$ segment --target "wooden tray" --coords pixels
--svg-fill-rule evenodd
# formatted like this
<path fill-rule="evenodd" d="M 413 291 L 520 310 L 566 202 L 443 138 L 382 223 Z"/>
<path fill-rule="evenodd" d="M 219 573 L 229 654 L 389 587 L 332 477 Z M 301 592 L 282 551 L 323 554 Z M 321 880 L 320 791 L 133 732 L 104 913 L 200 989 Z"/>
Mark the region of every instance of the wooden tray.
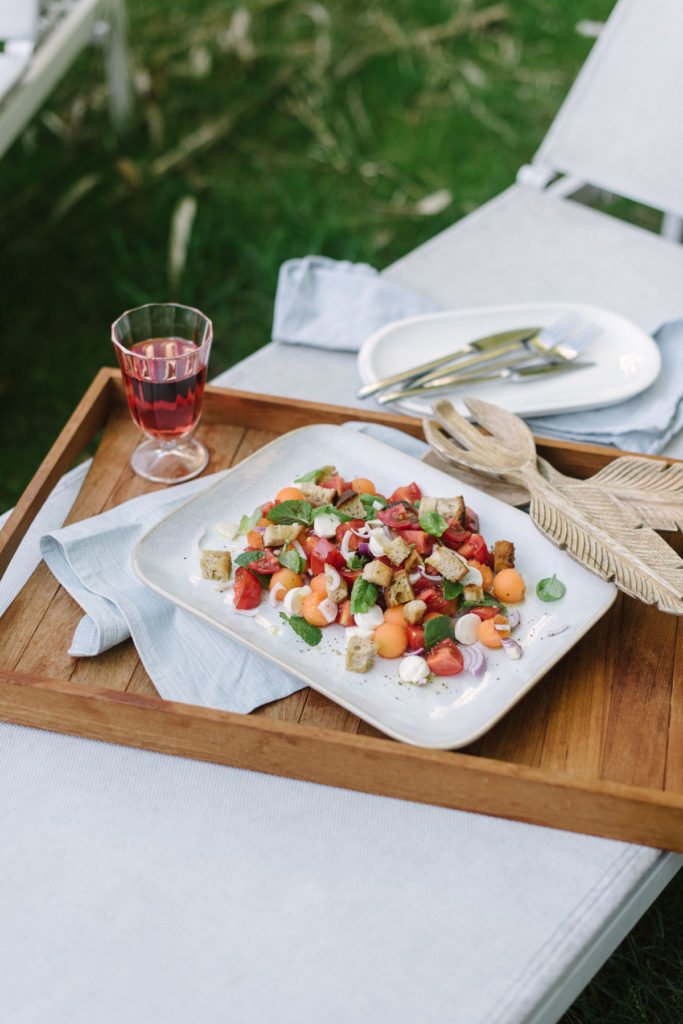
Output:
<path fill-rule="evenodd" d="M 680 620 L 620 596 L 611 610 L 581 643 L 490 732 L 465 752 L 429 751 L 393 742 L 314 691 L 305 690 L 245 716 L 160 700 L 129 641 L 91 660 L 70 658 L 65 652 L 81 612 L 42 563 L 0 621 L 0 720 L 333 785 L 683 851 L 683 652 Z M 139 436 L 128 415 L 118 371 L 101 370 L 0 534 L 0 573 L 5 567 L 51 488 L 100 429 L 104 429 L 96 455 L 69 519 L 74 522 L 155 488 L 132 474 L 127 460 Z M 395 425 L 421 436 L 419 420 L 208 387 L 199 435 L 211 452 L 211 471 L 233 465 L 280 433 L 314 422 L 340 423 L 350 418 Z M 615 456 L 603 449 L 540 441 L 540 452 L 561 470 L 579 477 L 591 475 Z"/>

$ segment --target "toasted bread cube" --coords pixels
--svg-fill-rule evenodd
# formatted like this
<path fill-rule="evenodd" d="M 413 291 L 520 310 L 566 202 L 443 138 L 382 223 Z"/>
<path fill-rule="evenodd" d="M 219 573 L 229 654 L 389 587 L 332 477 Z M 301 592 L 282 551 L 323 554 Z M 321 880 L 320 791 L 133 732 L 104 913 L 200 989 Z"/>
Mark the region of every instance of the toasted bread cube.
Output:
<path fill-rule="evenodd" d="M 465 520 L 465 502 L 462 496 L 450 498 L 441 498 L 423 497 L 420 502 L 420 515 L 430 512 L 437 511 L 449 524 L 453 519 L 460 526 L 464 526 Z"/>
<path fill-rule="evenodd" d="M 484 593 L 481 585 L 473 584 L 468 584 L 463 587 L 463 600 L 466 602 L 482 602 L 484 599 Z"/>
<path fill-rule="evenodd" d="M 395 565 L 399 565 L 409 557 L 411 553 L 411 549 L 400 536 L 391 541 L 384 546 L 385 556 Z"/>
<path fill-rule="evenodd" d="M 358 495 L 353 491 L 350 496 L 339 502 L 336 507 L 341 512 L 355 519 L 364 519 L 366 515 L 365 509 Z"/>
<path fill-rule="evenodd" d="M 497 573 L 508 568 L 514 568 L 515 564 L 515 555 L 514 544 L 505 540 L 495 541 L 493 554 L 494 558 L 494 572 Z"/>
<path fill-rule="evenodd" d="M 423 559 L 416 549 L 413 549 L 407 559 L 404 566 L 405 571 L 410 574 L 416 570 L 420 566 L 424 565 Z"/>
<path fill-rule="evenodd" d="M 306 500 L 315 507 L 331 504 L 336 494 L 335 488 L 325 488 L 310 482 L 304 482 L 298 485 Z"/>
<path fill-rule="evenodd" d="M 364 580 L 375 584 L 382 587 L 388 586 L 391 582 L 393 575 L 393 571 L 391 567 L 378 560 L 373 560 L 364 566 L 362 575 Z"/>
<path fill-rule="evenodd" d="M 303 528 L 301 524 L 294 524 L 290 525 L 271 525 L 265 528 L 263 536 L 264 547 L 276 547 L 284 544 L 293 542 L 299 535 Z"/>
<path fill-rule="evenodd" d="M 403 611 L 406 622 L 411 625 L 414 625 L 421 621 L 427 610 L 427 606 L 425 602 L 419 599 L 415 599 L 403 605 Z"/>
<path fill-rule="evenodd" d="M 373 666 L 376 656 L 377 649 L 371 638 L 355 635 L 348 638 L 346 650 L 346 667 L 347 671 L 361 673 L 369 671 Z"/>
<path fill-rule="evenodd" d="M 387 607 L 393 607 L 402 604 L 406 604 L 414 600 L 414 592 L 409 580 L 407 574 L 404 570 L 400 570 L 395 573 L 391 582 L 385 589 L 385 596 Z"/>
<path fill-rule="evenodd" d="M 203 550 L 200 556 L 200 569 L 203 578 L 218 581 L 227 581 L 230 577 L 232 566 L 231 555 L 229 551 Z"/>
<path fill-rule="evenodd" d="M 348 587 L 346 582 L 333 567 L 329 565 L 325 565 L 324 574 L 327 596 L 336 603 L 344 601 L 348 596 Z"/>
<path fill-rule="evenodd" d="M 461 579 L 469 571 L 469 567 L 463 558 L 453 551 L 441 545 L 435 547 L 432 553 L 426 560 L 426 565 L 435 570 L 450 581 L 455 582 Z"/>

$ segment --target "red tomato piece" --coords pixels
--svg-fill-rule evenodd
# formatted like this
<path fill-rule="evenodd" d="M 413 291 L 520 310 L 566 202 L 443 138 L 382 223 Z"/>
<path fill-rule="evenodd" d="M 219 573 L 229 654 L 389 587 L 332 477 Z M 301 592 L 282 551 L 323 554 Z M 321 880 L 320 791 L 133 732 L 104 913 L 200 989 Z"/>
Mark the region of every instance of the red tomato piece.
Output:
<path fill-rule="evenodd" d="M 359 529 L 365 525 L 363 520 L 356 519 L 340 524 L 336 530 L 336 539 L 340 546 L 346 533 Z M 356 551 L 361 541 L 359 537 L 352 533 L 348 545 L 349 551 Z"/>
<path fill-rule="evenodd" d="M 454 550 L 459 550 L 460 546 L 469 541 L 472 535 L 469 530 L 463 530 L 456 526 L 449 526 L 441 537 L 441 543 Z"/>
<path fill-rule="evenodd" d="M 483 621 L 493 618 L 500 613 L 500 608 L 493 606 L 482 606 L 480 607 L 472 608 L 471 612 L 479 617 Z"/>
<path fill-rule="evenodd" d="M 351 587 L 356 579 L 362 575 L 362 569 L 356 569 L 356 570 L 347 567 L 338 569 L 341 576 Z"/>
<path fill-rule="evenodd" d="M 346 567 L 346 562 L 338 547 L 325 538 L 318 538 L 316 543 L 309 554 L 310 567 L 313 574 L 317 575 L 323 572 L 325 564 L 330 564 L 335 568 L 339 570 Z"/>
<path fill-rule="evenodd" d="M 465 526 L 467 530 L 473 533 L 479 532 L 480 525 L 479 522 L 479 517 L 475 511 L 468 507 L 466 507 L 465 518 Z"/>
<path fill-rule="evenodd" d="M 405 543 L 414 545 L 416 552 L 422 556 L 431 554 L 433 547 L 435 538 L 424 531 L 420 530 L 415 530 L 407 529 L 402 531 L 401 536 Z"/>
<path fill-rule="evenodd" d="M 424 647 L 424 628 L 421 626 L 409 624 L 406 626 L 409 646 L 411 650 L 416 651 Z"/>
<path fill-rule="evenodd" d="M 479 534 L 474 533 L 467 541 L 458 548 L 458 553 L 468 560 L 474 560 L 481 563 L 487 564 L 489 556 L 489 550 L 483 537 Z"/>
<path fill-rule="evenodd" d="M 392 494 L 389 499 L 389 503 L 400 502 L 406 502 L 411 505 L 422 498 L 422 493 L 420 488 L 414 481 L 408 485 L 397 488 Z"/>
<path fill-rule="evenodd" d="M 254 572 L 264 575 L 271 575 L 279 571 L 282 567 L 275 555 L 269 550 L 264 550 L 260 557 L 249 563 L 249 569 Z"/>
<path fill-rule="evenodd" d="M 431 649 L 425 657 L 430 669 L 435 675 L 444 676 L 456 675 L 463 671 L 464 664 L 462 654 L 453 640 L 446 638 Z"/>
<path fill-rule="evenodd" d="M 410 529 L 418 522 L 418 512 L 408 503 L 401 501 L 377 512 L 377 518 L 390 528 L 395 530 Z"/>
<path fill-rule="evenodd" d="M 320 486 L 327 488 L 333 488 L 339 496 L 346 490 L 348 489 L 348 485 L 344 479 L 339 475 L 335 475 L 320 482 Z"/>
<path fill-rule="evenodd" d="M 355 626 L 355 620 L 350 610 L 350 600 L 346 599 L 339 607 L 339 610 L 336 621 L 339 624 L 345 627 Z"/>
<path fill-rule="evenodd" d="M 242 610 L 253 609 L 259 605 L 261 598 L 261 587 L 258 580 L 246 567 L 240 566 L 235 572 L 234 595 L 234 602 L 235 608 Z"/>
<path fill-rule="evenodd" d="M 275 506 L 276 502 L 272 501 L 269 501 L 262 506 L 262 517 L 267 517 L 267 513 Z"/>

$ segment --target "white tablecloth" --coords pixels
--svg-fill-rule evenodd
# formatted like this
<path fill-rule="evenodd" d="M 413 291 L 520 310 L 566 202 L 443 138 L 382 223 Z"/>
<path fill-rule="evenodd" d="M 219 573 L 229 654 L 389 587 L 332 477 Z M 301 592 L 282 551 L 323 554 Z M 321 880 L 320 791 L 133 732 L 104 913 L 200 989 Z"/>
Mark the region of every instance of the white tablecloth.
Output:
<path fill-rule="evenodd" d="M 0 964 L 0 1020 L 18 1024 L 107 1024 L 124 1018 L 136 1024 L 206 1024 L 315 1021 L 411 1024 L 415 1021 L 456 1024 L 522 1024 L 558 985 L 594 940 L 668 855 L 640 847 L 299 782 L 0 724 Z M 80 467 L 59 484 L 0 585 L 0 611 L 36 564 L 38 534 L 61 523 L 84 477 Z M 218 382 L 243 384 L 238 367 Z"/>

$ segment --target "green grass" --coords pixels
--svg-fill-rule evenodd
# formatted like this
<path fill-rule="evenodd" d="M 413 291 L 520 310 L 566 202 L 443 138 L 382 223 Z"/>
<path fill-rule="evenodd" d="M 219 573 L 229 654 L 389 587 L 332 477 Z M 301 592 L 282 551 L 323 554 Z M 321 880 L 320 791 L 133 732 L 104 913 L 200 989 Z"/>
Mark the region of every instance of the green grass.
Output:
<path fill-rule="evenodd" d="M 14 503 L 99 365 L 113 364 L 108 326 L 124 307 L 171 297 L 199 306 L 214 319 L 216 336 L 211 372 L 218 373 L 268 340 L 277 270 L 283 259 L 313 251 L 384 266 L 511 184 L 519 166 L 530 159 L 591 45 L 574 31 L 577 20 L 606 17 L 612 0 L 509 0 L 505 5 L 483 0 L 374 0 L 328 4 L 267 0 L 246 4 L 248 25 L 232 4 L 194 0 L 129 0 L 130 37 L 139 90 L 138 115 L 127 136 L 118 140 L 108 125 L 100 55 L 90 50 L 78 60 L 26 134 L 3 159 L 0 180 L 0 293 L 2 434 L 0 448 L 0 508 Z M 683 970 L 677 937 L 683 917 L 683 886 L 674 882 L 569 1012 L 565 1024 L 672 1024 L 682 1019 Z M 168 245 L 174 209 L 188 195 L 198 203 L 185 264 L 177 282 L 168 278 Z M 442 190 L 450 192 L 451 201 L 436 215 L 421 214 L 419 201 Z M 169 165 L 168 159 L 201 128 L 207 132 L 206 144 Z"/>

